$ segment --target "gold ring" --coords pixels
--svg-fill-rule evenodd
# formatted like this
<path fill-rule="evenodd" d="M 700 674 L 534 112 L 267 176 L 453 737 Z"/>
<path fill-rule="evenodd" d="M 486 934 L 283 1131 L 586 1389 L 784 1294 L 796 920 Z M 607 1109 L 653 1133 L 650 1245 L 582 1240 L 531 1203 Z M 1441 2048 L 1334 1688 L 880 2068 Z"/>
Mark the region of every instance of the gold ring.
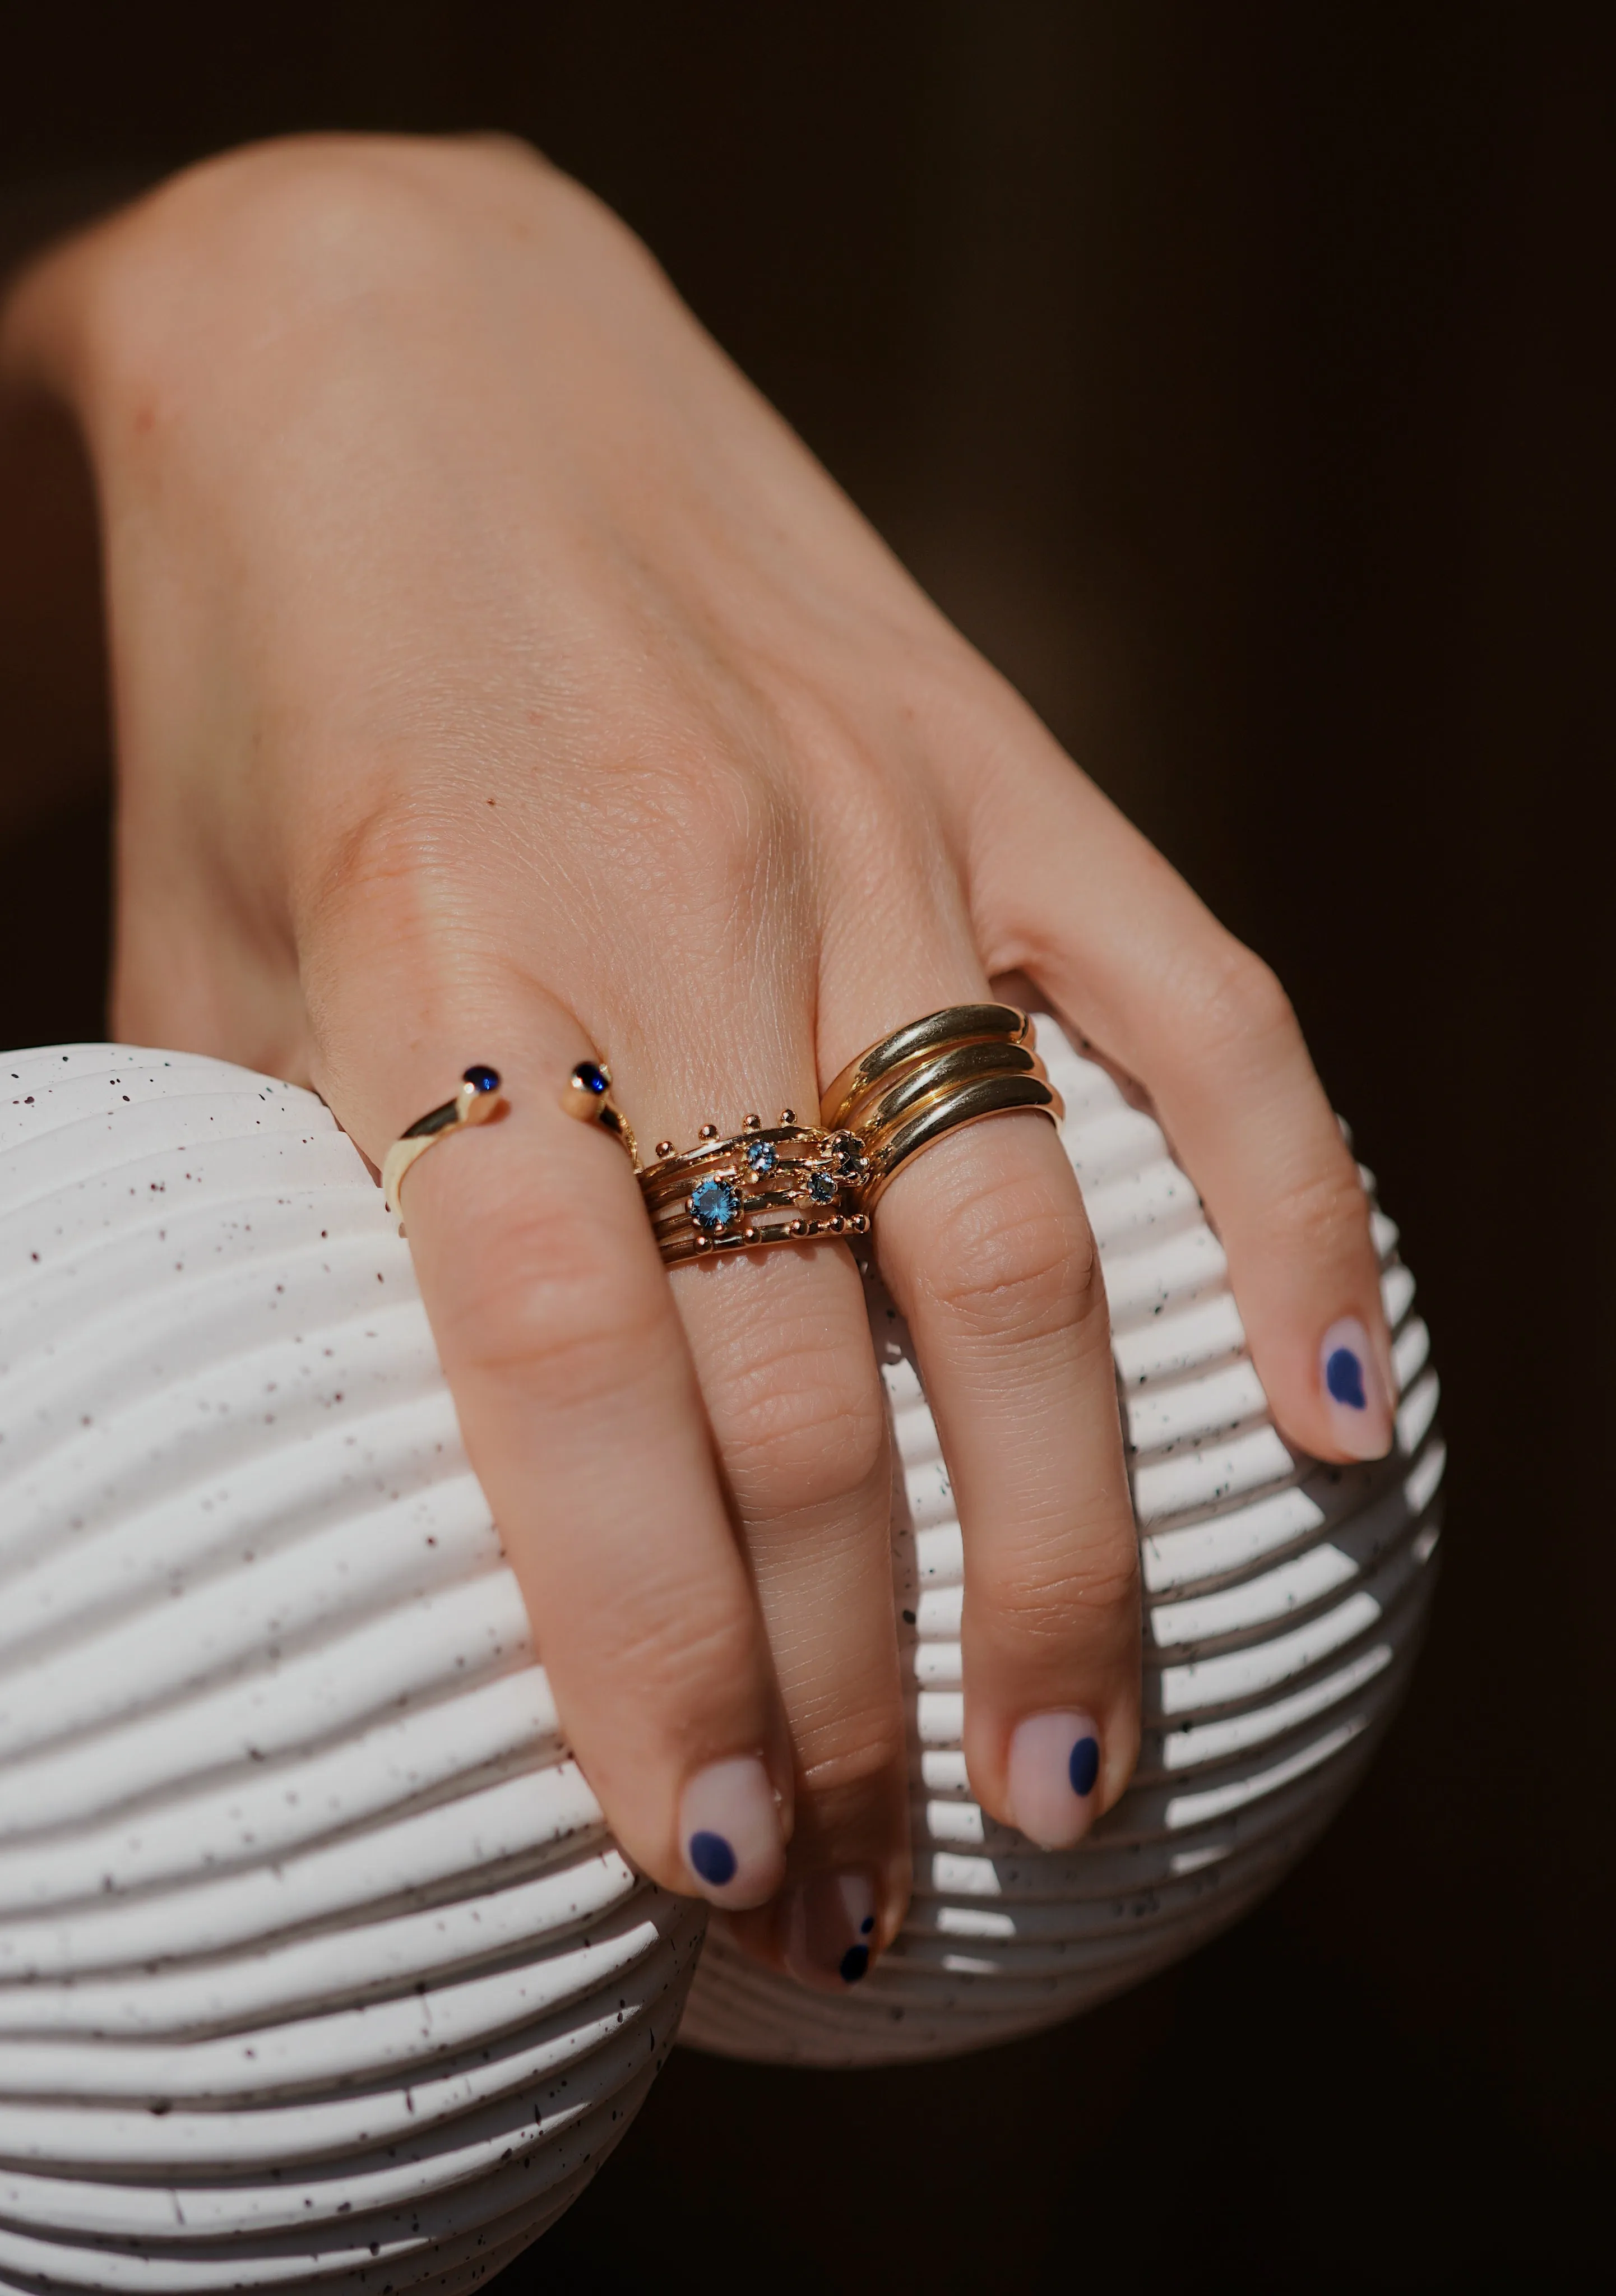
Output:
<path fill-rule="evenodd" d="M 591 1059 L 579 1062 L 571 1072 L 562 1095 L 562 1104 L 569 1113 L 587 1122 L 595 1122 L 613 1135 L 623 1147 L 636 1175 L 641 1168 L 636 1140 L 629 1122 L 611 1098 L 611 1075 L 605 1063 Z"/>
<path fill-rule="evenodd" d="M 775 1127 L 764 1128 L 758 1114 L 747 1115 L 740 1132 L 720 1138 L 714 1124 L 701 1127 L 697 1147 L 676 1154 L 671 1140 L 657 1143 L 655 1160 L 639 1174 L 642 1191 L 664 1263 L 669 1266 L 718 1253 L 868 1233 L 869 1220 L 860 1201 L 865 1169 L 862 1145 L 851 1132 L 800 1125 L 788 1108 Z"/>
<path fill-rule="evenodd" d="M 1005 1004 L 974 1004 L 943 1008 L 892 1033 L 863 1053 L 833 1080 L 822 1099 L 821 1119 L 827 1128 L 850 1131 L 864 1145 L 865 1168 L 861 1203 L 870 1212 L 902 1166 L 947 1134 L 994 1116 L 1031 1110 L 1058 1124 L 1065 1111 L 1030 1040 L 1028 1015 Z"/>
<path fill-rule="evenodd" d="M 504 1103 L 500 1074 L 487 1064 L 475 1064 L 466 1070 L 455 1096 L 417 1120 L 389 1148 L 381 1170 L 385 1208 L 393 1218 L 400 1218 L 400 1193 L 403 1177 L 422 1155 L 450 1132 L 489 1120 Z"/>

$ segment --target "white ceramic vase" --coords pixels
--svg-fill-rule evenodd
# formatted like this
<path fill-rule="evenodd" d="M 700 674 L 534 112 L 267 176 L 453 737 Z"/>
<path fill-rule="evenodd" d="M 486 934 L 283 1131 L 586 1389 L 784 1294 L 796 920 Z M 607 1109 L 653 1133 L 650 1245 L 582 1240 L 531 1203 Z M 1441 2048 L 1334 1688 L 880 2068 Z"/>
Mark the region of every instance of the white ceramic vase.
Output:
<path fill-rule="evenodd" d="M 325 2282 L 379 2292 L 471 2287 L 512 2258 L 563 2210 L 620 2136 L 674 2038 L 701 1940 L 701 1910 L 643 1882 L 619 1856 L 566 1748 L 488 1511 L 466 1463 L 408 1261 L 361 1160 L 314 1096 L 214 1061 L 91 1046 L 0 1056 L 0 2286 L 161 2292 Z M 1132 1436 L 1147 1587 L 1147 1742 L 1136 1785 L 1079 1853 L 1051 1858 L 990 1826 L 970 1799 L 958 1748 L 959 1536 L 906 1338 L 883 1300 L 871 1300 L 903 1468 L 897 1554 L 913 1691 L 917 1897 L 907 1930 L 864 1988 L 830 2003 L 766 1976 L 713 1935 L 689 2007 L 685 2037 L 736 2054 L 849 2064 L 958 2050 L 1056 2020 L 1183 1952 L 1271 1886 L 1346 1792 L 1396 1696 L 1425 1609 L 1440 1460 L 1425 1341 L 1388 1223 L 1381 1234 L 1404 1394 L 1395 1461 L 1344 1473 L 1292 1458 L 1268 1423 L 1210 1233 L 1155 1128 L 1045 1021 L 1039 1039 L 1070 1106 L 1066 1134 L 1101 1242 Z"/>

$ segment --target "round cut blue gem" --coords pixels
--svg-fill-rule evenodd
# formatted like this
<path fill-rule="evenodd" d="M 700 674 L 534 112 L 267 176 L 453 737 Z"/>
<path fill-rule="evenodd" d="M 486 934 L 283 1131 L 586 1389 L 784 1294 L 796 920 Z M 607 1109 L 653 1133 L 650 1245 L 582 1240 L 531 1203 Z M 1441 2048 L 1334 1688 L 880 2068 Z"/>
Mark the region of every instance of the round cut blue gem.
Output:
<path fill-rule="evenodd" d="M 776 1150 L 772 1142 L 755 1140 L 748 1144 L 745 1153 L 750 1168 L 756 1174 L 766 1175 L 775 1169 L 777 1160 Z"/>
<path fill-rule="evenodd" d="M 817 1171 L 811 1175 L 808 1183 L 808 1192 L 814 1201 L 820 1203 L 828 1203 L 836 1200 L 839 1184 L 830 1172 Z"/>
<path fill-rule="evenodd" d="M 697 1183 L 689 1200 L 689 1210 L 696 1226 L 709 1234 L 720 1233 L 733 1224 L 739 1212 L 740 1201 L 736 1190 L 728 1181 L 719 1178 L 709 1178 Z"/>
<path fill-rule="evenodd" d="M 608 1089 L 608 1078 L 603 1070 L 595 1062 L 586 1061 L 578 1064 L 573 1072 L 575 1080 L 586 1090 L 595 1096 L 603 1096 Z"/>
<path fill-rule="evenodd" d="M 481 1095 L 498 1090 L 501 1080 L 498 1071 L 486 1065 L 477 1064 L 468 1069 L 463 1075 L 463 1081 Z"/>

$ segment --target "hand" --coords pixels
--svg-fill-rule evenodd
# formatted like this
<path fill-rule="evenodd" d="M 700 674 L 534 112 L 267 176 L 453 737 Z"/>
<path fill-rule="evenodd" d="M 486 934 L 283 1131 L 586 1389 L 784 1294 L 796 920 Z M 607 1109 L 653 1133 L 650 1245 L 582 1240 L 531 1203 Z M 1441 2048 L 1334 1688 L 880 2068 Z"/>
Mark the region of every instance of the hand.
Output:
<path fill-rule="evenodd" d="M 625 1849 L 658 1880 L 731 1907 L 754 1950 L 833 1987 L 893 1936 L 908 1894 L 906 1754 L 888 1560 L 889 1467 L 882 1395 L 851 1255 L 825 1243 L 664 1273 L 621 1150 L 560 1108 L 573 1063 L 601 1054 L 643 1142 L 816 1103 L 821 1084 L 888 1029 L 1020 971 L 1148 1089 L 1220 1229 L 1255 1360 L 1286 1435 L 1325 1459 L 1378 1456 L 1390 1443 L 1390 1353 L 1359 1184 L 1283 995 L 930 605 L 808 455 L 698 329 L 637 243 L 588 196 L 516 146 L 333 139 L 272 145 L 208 164 L 39 263 L 12 293 L 0 342 L 9 387 L 56 395 L 83 424 L 103 500 L 119 776 L 115 1027 L 125 1038 L 211 1053 L 315 1085 L 373 1162 L 477 1060 L 504 1072 L 510 1114 L 423 1157 L 406 1184 L 410 1245 L 467 1442 L 525 1593 L 570 1740 Z M 913 1329 L 966 1535 L 965 1678 L 969 1775 L 985 1808 L 1049 1846 L 1072 1841 L 1124 1790 L 1138 1745 L 1136 1564 L 1102 1285 L 1079 1196 L 1053 1127 L 1021 1114 L 952 1136 L 899 1174 L 877 1216 L 880 1266 Z"/>

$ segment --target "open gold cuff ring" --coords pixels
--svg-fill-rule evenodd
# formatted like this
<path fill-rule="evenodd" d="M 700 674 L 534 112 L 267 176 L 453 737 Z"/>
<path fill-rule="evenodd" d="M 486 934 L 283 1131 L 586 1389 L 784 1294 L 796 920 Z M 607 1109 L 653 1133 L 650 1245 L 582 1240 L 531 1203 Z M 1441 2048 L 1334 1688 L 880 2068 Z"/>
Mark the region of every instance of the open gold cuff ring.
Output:
<path fill-rule="evenodd" d="M 390 1215 L 399 1218 L 402 1180 L 420 1157 L 440 1140 L 464 1128 L 488 1122 L 504 1104 L 500 1072 L 487 1064 L 475 1064 L 465 1071 L 456 1095 L 418 1119 L 390 1147 L 381 1169 L 384 1202 Z M 605 1128 L 619 1142 L 636 1173 L 641 1168 L 633 1128 L 611 1098 L 611 1074 L 603 1062 L 587 1059 L 576 1064 L 562 1092 L 561 1103 L 568 1112 Z"/>
<path fill-rule="evenodd" d="M 636 1139 L 629 1122 L 611 1100 L 611 1076 L 609 1068 L 602 1062 L 590 1059 L 579 1062 L 572 1070 L 562 1095 L 562 1104 L 568 1112 L 584 1121 L 596 1123 L 611 1134 L 624 1149 L 636 1175 L 641 1168 Z"/>
<path fill-rule="evenodd" d="M 870 1222 L 860 1200 L 866 1168 L 861 1143 L 850 1133 L 800 1125 L 788 1108 L 776 1126 L 765 1128 L 759 1115 L 748 1115 L 739 1133 L 720 1138 L 714 1125 L 702 1126 L 697 1146 L 677 1154 L 670 1141 L 657 1143 L 656 1158 L 640 1175 L 641 1189 L 666 1266 L 714 1254 L 867 1233 Z"/>
<path fill-rule="evenodd" d="M 385 1208 L 393 1218 L 400 1218 L 400 1193 L 403 1178 L 422 1155 L 453 1131 L 488 1121 L 504 1103 L 500 1073 L 486 1064 L 474 1064 L 465 1071 L 456 1095 L 417 1120 L 390 1147 L 381 1169 Z"/>
<path fill-rule="evenodd" d="M 902 1166 L 947 1135 L 995 1115 L 1032 1111 L 1058 1123 L 1065 1111 L 1031 1042 L 1029 1016 L 1011 1006 L 989 1004 L 947 1007 L 897 1030 L 862 1054 L 836 1078 L 822 1097 L 821 1121 L 829 1129 L 849 1132 L 862 1144 L 865 1168 L 860 1201 L 870 1212 Z"/>

